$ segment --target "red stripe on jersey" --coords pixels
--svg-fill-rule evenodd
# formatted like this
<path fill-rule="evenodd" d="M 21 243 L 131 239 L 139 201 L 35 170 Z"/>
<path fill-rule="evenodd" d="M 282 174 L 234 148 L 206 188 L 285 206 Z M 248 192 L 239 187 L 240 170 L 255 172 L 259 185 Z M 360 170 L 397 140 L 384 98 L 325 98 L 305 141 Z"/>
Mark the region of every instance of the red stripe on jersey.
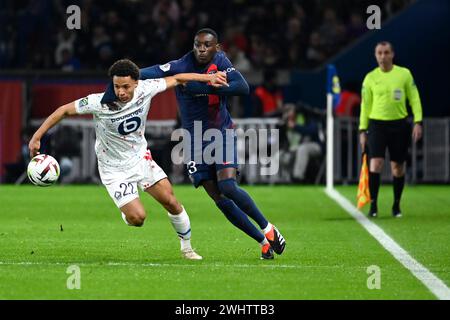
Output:
<path fill-rule="evenodd" d="M 214 106 L 219 104 L 220 103 L 219 96 L 210 94 L 209 96 L 208 94 L 208 105 L 210 106 L 214 105 Z M 217 65 L 213 64 L 211 64 L 208 69 L 206 73 L 209 74 L 213 74 L 217 72 L 218 70 Z M 210 84 L 209 82 L 208 84 Z"/>

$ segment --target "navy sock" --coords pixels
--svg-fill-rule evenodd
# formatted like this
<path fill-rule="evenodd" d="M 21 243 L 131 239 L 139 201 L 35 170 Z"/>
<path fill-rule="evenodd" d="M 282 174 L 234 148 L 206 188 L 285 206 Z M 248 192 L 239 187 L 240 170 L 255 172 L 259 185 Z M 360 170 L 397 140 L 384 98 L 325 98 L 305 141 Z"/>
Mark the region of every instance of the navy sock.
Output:
<path fill-rule="evenodd" d="M 262 230 L 267 227 L 268 223 L 267 219 L 263 215 L 247 192 L 240 188 L 237 184 L 235 179 L 231 178 L 219 181 L 218 182 L 218 187 L 222 194 L 223 194 L 228 198 L 234 201 L 237 206 L 257 223 Z"/>
<path fill-rule="evenodd" d="M 221 210 L 229 221 L 234 225 L 251 237 L 260 243 L 264 240 L 265 236 L 261 232 L 261 231 L 257 229 L 255 225 L 253 225 L 244 212 L 236 206 L 236 204 L 230 199 L 225 198 L 216 202 L 217 207 Z"/>

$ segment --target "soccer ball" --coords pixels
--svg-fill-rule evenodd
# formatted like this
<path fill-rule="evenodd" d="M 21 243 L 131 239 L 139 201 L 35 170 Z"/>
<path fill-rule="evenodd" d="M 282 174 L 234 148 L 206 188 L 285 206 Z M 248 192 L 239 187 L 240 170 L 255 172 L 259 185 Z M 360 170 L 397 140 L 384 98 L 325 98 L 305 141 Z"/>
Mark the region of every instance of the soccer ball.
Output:
<path fill-rule="evenodd" d="M 34 185 L 41 186 L 49 186 L 53 184 L 58 180 L 60 173 L 60 168 L 58 163 L 56 159 L 49 155 L 40 154 L 31 159 L 30 163 L 28 164 L 27 173 L 29 179 Z"/>

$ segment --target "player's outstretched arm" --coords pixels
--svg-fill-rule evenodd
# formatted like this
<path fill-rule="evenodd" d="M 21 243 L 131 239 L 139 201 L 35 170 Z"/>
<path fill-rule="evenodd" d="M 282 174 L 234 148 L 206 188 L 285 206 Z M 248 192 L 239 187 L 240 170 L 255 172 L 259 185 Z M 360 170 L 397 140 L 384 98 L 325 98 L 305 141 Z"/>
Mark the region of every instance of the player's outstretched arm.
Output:
<path fill-rule="evenodd" d="M 56 109 L 42 124 L 39 128 L 34 134 L 29 143 L 29 149 L 31 158 L 39 153 L 40 145 L 40 141 L 43 135 L 49 130 L 63 119 L 68 116 L 77 114 L 75 106 L 75 102 L 71 102 Z"/>
<path fill-rule="evenodd" d="M 163 78 L 166 80 L 167 89 L 193 81 L 208 83 L 212 86 L 217 87 L 228 86 L 227 81 L 226 74 L 223 72 L 216 72 L 218 73 L 210 74 L 184 73 L 182 73 L 167 77 Z"/>
<path fill-rule="evenodd" d="M 140 80 L 157 79 L 166 77 L 174 75 L 178 73 L 182 73 L 182 70 L 185 70 L 181 59 L 179 60 L 172 61 L 163 65 L 155 65 L 141 69 L 140 70 Z M 117 100 L 114 90 L 112 80 L 108 85 L 102 98 L 101 103 L 109 103 Z"/>
<path fill-rule="evenodd" d="M 247 82 L 241 74 L 241 73 L 236 70 L 232 72 L 227 73 L 228 86 L 216 87 L 204 83 L 194 82 L 190 82 L 186 84 L 186 91 L 193 94 L 211 94 L 227 96 L 232 96 L 245 95 L 249 94 L 249 86 Z"/>

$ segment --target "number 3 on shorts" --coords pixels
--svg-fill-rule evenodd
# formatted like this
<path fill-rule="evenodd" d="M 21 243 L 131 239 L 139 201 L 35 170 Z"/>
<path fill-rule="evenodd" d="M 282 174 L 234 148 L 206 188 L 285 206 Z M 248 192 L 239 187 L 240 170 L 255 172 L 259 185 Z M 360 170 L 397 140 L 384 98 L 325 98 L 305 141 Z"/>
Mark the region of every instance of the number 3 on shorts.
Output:
<path fill-rule="evenodd" d="M 191 161 L 187 164 L 187 168 L 190 175 L 191 173 L 191 175 L 197 171 L 196 165 L 195 161 Z"/>

